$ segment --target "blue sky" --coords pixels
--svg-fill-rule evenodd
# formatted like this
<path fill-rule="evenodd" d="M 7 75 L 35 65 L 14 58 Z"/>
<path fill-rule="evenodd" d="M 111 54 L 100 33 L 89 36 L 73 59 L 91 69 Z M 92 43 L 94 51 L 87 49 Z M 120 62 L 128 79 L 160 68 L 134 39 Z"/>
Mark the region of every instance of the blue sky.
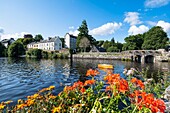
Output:
<path fill-rule="evenodd" d="M 0 35 L 1 39 L 13 37 L 14 38 L 22 37 L 23 34 L 30 33 L 34 35 L 38 34 L 42 34 L 45 39 L 50 36 L 59 36 L 63 37 L 67 32 L 77 35 L 78 32 L 77 29 L 81 24 L 84 19 L 87 21 L 89 32 L 92 36 L 98 40 L 110 40 L 113 36 L 117 42 L 124 42 L 124 38 L 130 35 L 134 35 L 148 31 L 151 27 L 156 26 L 162 26 L 163 28 L 168 34 L 170 37 L 170 0 L 0 0 Z"/>

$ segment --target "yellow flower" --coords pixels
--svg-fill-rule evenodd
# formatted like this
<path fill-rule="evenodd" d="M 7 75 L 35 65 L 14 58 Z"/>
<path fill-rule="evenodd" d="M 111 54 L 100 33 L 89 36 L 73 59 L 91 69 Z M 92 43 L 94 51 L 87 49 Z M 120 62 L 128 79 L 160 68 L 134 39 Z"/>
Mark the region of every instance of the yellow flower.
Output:
<path fill-rule="evenodd" d="M 19 98 L 18 103 L 22 103 L 22 100 L 20 99 Z"/>
<path fill-rule="evenodd" d="M 55 99 L 57 97 L 53 95 L 50 95 L 49 98 L 51 99 Z"/>
<path fill-rule="evenodd" d="M 3 109 L 4 109 L 5 105 L 1 104 L 0 105 L 0 110 Z"/>
<path fill-rule="evenodd" d="M 33 104 L 34 104 L 34 100 L 27 100 L 27 105 L 30 106 Z"/>
<path fill-rule="evenodd" d="M 60 112 L 61 108 L 60 105 L 59 107 L 55 107 L 52 109 L 52 113 Z"/>
<path fill-rule="evenodd" d="M 22 109 L 28 105 L 25 104 L 19 104 L 21 105 L 17 105 L 17 109 Z"/>
<path fill-rule="evenodd" d="M 54 86 L 50 86 L 49 89 L 50 90 L 54 89 L 56 87 Z"/>
<path fill-rule="evenodd" d="M 6 101 L 5 104 L 9 104 L 13 102 L 14 101 L 8 100 L 10 101 Z"/>

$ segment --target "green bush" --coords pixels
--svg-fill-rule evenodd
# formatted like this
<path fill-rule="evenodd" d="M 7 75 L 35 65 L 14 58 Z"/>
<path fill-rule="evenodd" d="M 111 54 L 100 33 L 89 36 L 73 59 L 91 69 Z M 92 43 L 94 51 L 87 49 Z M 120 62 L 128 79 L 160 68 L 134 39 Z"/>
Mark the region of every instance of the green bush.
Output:
<path fill-rule="evenodd" d="M 42 50 L 40 49 L 31 49 L 27 51 L 27 57 L 33 57 L 38 58 L 42 58 Z"/>
<path fill-rule="evenodd" d="M 8 51 L 8 56 L 11 57 L 17 57 L 21 55 L 24 55 L 25 53 L 24 45 L 20 42 L 17 41 L 13 43 L 9 46 Z"/>

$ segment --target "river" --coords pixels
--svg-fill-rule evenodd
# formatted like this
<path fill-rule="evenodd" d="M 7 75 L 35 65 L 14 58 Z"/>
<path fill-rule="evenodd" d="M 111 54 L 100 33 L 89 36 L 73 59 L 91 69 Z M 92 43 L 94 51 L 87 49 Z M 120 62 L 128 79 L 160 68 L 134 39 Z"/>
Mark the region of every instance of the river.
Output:
<path fill-rule="evenodd" d="M 129 68 L 133 67 L 139 69 L 137 70 L 141 70 L 144 68 L 148 67 L 150 68 L 150 72 L 157 72 L 158 70 L 165 71 L 169 71 L 170 73 L 170 63 L 163 63 L 159 62 L 155 63 L 144 64 L 132 62 L 125 62 L 117 60 L 99 60 L 77 59 L 72 61 L 64 59 L 51 60 L 49 59 L 43 59 L 39 60 L 35 59 L 20 58 L 16 59 L 8 58 L 0 58 L 0 102 L 9 100 L 13 100 L 15 102 L 19 99 L 24 99 L 29 95 L 31 95 L 35 93 L 39 90 L 43 88 L 48 87 L 53 84 L 56 87 L 54 91 L 55 94 L 58 94 L 63 89 L 65 85 L 70 85 L 74 83 L 76 81 L 86 79 L 85 75 L 87 70 L 90 68 L 97 68 L 97 64 L 105 63 L 106 64 L 112 64 L 114 67 L 113 73 L 120 73 L 122 77 L 124 76 L 122 72 L 124 68 Z M 100 75 L 96 78 L 98 79 L 102 79 L 105 73 L 104 71 L 100 70 Z"/>

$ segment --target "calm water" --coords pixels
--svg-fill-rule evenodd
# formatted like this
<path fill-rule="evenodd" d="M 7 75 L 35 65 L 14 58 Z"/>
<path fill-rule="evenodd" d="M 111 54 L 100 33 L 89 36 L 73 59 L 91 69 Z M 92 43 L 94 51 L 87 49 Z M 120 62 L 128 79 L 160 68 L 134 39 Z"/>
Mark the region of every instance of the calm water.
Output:
<path fill-rule="evenodd" d="M 26 96 L 31 95 L 35 93 L 39 90 L 43 88 L 48 87 L 51 85 L 53 85 L 56 87 L 54 93 L 58 93 L 62 90 L 65 85 L 69 85 L 73 84 L 76 80 L 82 79 L 80 80 L 86 79 L 84 75 L 85 75 L 87 69 L 92 68 L 96 68 L 98 63 L 105 63 L 114 65 L 114 72 L 116 73 L 120 73 L 122 77 L 123 75 L 123 69 L 126 68 L 134 67 L 139 69 L 140 70 L 145 67 L 149 66 L 152 71 L 160 70 L 165 71 L 169 71 L 170 73 L 170 63 L 163 63 L 147 64 L 143 64 L 131 62 L 124 62 L 116 60 L 83 60 L 79 59 L 75 60 L 71 63 L 70 64 L 70 60 L 47 60 L 43 59 L 43 60 L 28 59 L 22 58 L 18 59 L 4 58 L 0 58 L 0 101 L 12 100 L 16 102 L 19 99 L 24 99 Z M 104 74 L 105 74 L 103 71 L 99 70 L 101 74 L 96 78 L 101 79 L 102 79 Z"/>

